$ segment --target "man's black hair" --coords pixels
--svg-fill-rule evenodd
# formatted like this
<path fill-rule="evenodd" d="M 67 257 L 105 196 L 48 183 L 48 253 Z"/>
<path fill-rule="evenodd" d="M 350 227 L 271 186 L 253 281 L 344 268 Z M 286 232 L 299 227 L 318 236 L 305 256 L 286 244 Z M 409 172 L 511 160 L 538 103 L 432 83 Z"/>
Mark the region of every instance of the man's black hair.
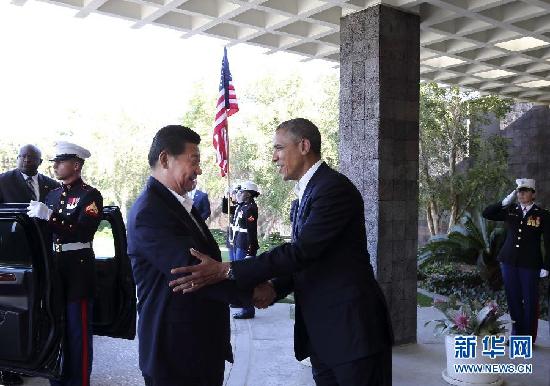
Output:
<path fill-rule="evenodd" d="M 158 160 L 160 153 L 164 150 L 169 154 L 173 156 L 179 155 L 185 152 L 185 147 L 187 143 L 200 144 L 201 138 L 196 132 L 187 127 L 180 125 L 170 125 L 162 128 L 158 131 L 153 139 L 148 155 L 148 161 L 151 168 L 155 166 Z"/>
<path fill-rule="evenodd" d="M 319 130 L 317 126 L 309 120 L 304 118 L 296 118 L 280 123 L 276 130 L 276 131 L 285 130 L 293 135 L 298 141 L 302 139 L 308 139 L 310 143 L 312 152 L 317 155 L 321 156 L 321 135 Z"/>

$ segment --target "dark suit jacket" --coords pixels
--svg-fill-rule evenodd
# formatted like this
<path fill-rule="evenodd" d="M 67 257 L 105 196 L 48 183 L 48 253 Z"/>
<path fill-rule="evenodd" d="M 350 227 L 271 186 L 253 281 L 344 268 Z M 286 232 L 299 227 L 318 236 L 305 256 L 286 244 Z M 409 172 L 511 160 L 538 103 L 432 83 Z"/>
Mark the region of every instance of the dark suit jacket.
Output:
<path fill-rule="evenodd" d="M 324 363 L 332 366 L 348 362 L 389 349 L 393 339 L 390 320 L 383 294 L 374 277 L 367 248 L 363 199 L 356 187 L 343 175 L 333 170 L 323 163 L 310 180 L 297 210 L 293 227 L 293 242 L 284 244 L 256 257 L 232 263 L 234 276 L 239 286 L 248 287 L 274 277 L 279 277 L 273 282 L 278 294 L 283 297 L 294 290 L 296 303 L 295 332 L 295 355 L 300 360 L 310 355 L 312 349 Z"/>
<path fill-rule="evenodd" d="M 25 203 L 31 201 L 30 191 L 21 173 L 17 168 L 6 172 L 0 175 L 0 203 Z M 46 195 L 52 190 L 57 188 L 61 185 L 56 181 L 46 176 L 39 173 L 38 175 L 39 191 L 40 197 L 38 197 L 38 201 L 44 202 Z"/>
<path fill-rule="evenodd" d="M 193 205 L 199 213 L 202 219 L 206 221 L 211 214 L 210 203 L 208 198 L 208 194 L 197 189 L 193 198 Z"/>
<path fill-rule="evenodd" d="M 521 267 L 533 269 L 539 269 L 544 268 L 550 271 L 550 213 L 534 204 L 524 217 L 521 207 L 517 204 L 512 204 L 502 208 L 502 203 L 496 203 L 485 208 L 482 214 L 486 219 L 497 221 L 504 221 L 506 225 L 506 238 L 498 256 L 498 260 L 505 263 Z M 546 255 L 546 259 L 544 262 L 541 247 L 542 237 L 544 240 Z"/>
<path fill-rule="evenodd" d="M 137 286 L 139 322 L 138 327 L 140 368 L 144 374 L 152 377 L 177 378 L 203 375 L 212 364 L 232 360 L 228 303 L 251 305 L 251 290 L 238 290 L 234 282 L 225 281 L 190 294 L 173 293 L 168 283 L 174 276 L 169 273 L 172 268 L 199 263 L 188 251 L 192 247 L 201 251 L 220 261 L 221 255 L 219 248 L 204 222 L 193 207 L 192 212 L 206 235 L 205 239 L 185 209 L 168 189 L 151 176 L 145 188 L 132 207 L 128 216 L 128 253 L 131 259 L 134 277 Z"/>

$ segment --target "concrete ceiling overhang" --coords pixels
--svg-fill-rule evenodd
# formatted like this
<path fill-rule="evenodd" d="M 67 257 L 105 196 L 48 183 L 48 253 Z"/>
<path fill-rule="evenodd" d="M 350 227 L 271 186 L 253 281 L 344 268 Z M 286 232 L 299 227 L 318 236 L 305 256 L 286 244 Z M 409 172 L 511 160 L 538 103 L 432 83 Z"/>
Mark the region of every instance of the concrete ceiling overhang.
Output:
<path fill-rule="evenodd" d="M 149 24 L 179 30 L 185 38 L 198 34 L 227 40 L 230 45 L 244 43 L 264 47 L 271 53 L 282 51 L 301 55 L 308 59 L 320 59 L 339 63 L 340 18 L 349 14 L 381 3 L 419 14 L 421 19 L 420 42 L 420 65 L 421 79 L 457 85 L 488 93 L 493 93 L 521 100 L 550 104 L 550 0 L 318 0 L 61 0 L 43 0 L 49 3 L 75 8 L 77 17 L 85 17 L 92 13 L 99 13 L 131 20 L 135 29 Z M 12 4 L 23 5 L 27 0 L 12 0 Z"/>

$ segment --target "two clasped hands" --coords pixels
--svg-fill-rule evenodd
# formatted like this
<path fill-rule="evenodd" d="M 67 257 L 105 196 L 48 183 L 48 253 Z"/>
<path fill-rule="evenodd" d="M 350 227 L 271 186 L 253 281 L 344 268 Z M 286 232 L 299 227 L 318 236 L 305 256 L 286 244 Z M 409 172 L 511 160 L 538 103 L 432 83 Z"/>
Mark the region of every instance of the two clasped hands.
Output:
<path fill-rule="evenodd" d="M 174 275 L 186 275 L 176 278 L 168 283 L 174 292 L 190 293 L 198 290 L 203 287 L 215 284 L 224 280 L 228 279 L 228 273 L 230 269 L 230 262 L 220 262 L 213 259 L 209 256 L 191 248 L 189 253 L 201 261 L 199 264 L 195 265 L 175 268 L 170 271 Z M 272 304 L 276 298 L 276 293 L 272 283 L 268 281 L 256 286 L 253 291 L 253 302 L 255 307 L 261 309 L 266 308 Z"/>

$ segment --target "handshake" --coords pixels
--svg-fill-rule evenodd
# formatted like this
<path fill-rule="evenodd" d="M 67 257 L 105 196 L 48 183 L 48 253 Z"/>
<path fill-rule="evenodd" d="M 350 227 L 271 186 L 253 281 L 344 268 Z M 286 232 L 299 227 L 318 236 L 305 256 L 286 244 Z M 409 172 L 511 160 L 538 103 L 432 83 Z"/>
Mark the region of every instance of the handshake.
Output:
<path fill-rule="evenodd" d="M 267 281 L 255 287 L 253 291 L 253 303 L 255 307 L 259 309 L 263 309 L 268 307 L 274 303 L 276 297 L 276 293 L 273 286 L 271 282 Z"/>

